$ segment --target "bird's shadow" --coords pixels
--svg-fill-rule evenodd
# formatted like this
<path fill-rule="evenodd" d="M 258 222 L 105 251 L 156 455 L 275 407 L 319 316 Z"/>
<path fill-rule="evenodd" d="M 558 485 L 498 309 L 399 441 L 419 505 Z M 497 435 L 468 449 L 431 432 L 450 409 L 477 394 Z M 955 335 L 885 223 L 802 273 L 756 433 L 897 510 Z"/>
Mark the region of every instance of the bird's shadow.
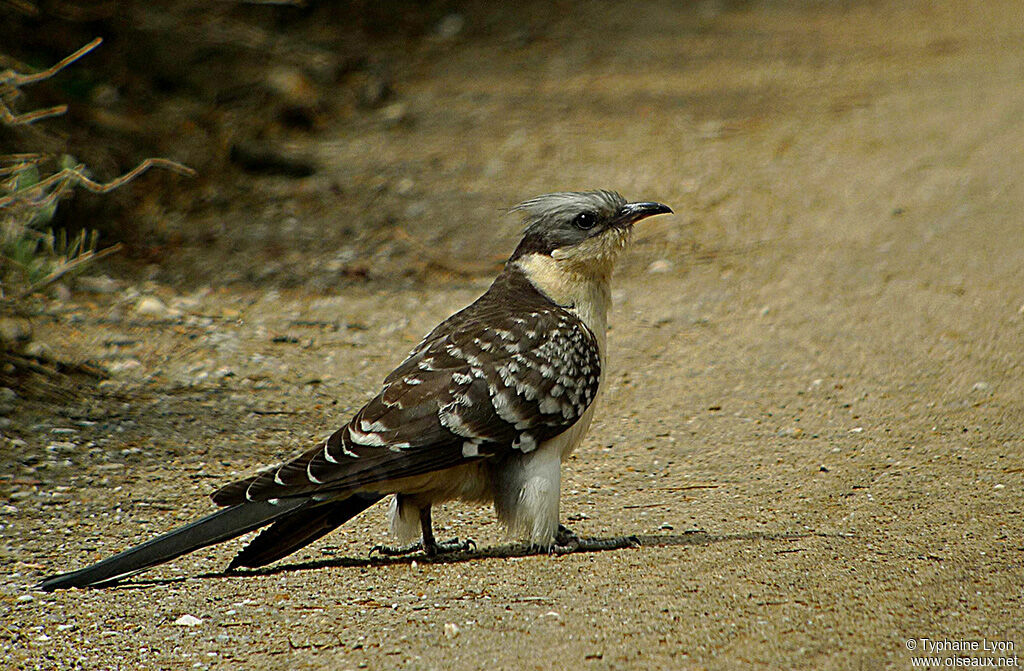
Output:
<path fill-rule="evenodd" d="M 362 568 L 412 564 L 453 565 L 467 562 L 494 559 L 506 559 L 546 554 L 527 544 L 519 543 L 510 543 L 477 549 L 443 554 L 431 557 L 418 553 L 400 556 L 389 556 L 343 557 L 277 565 L 272 567 L 248 570 L 209 572 L 194 576 L 160 579 L 137 579 L 110 585 L 111 589 L 146 589 L 152 587 L 183 582 L 190 579 L 222 579 L 236 577 L 267 576 L 328 568 Z M 631 536 L 636 541 L 630 547 L 641 548 L 684 546 L 707 546 L 723 542 L 760 541 L 791 541 L 815 537 L 834 537 L 850 538 L 850 534 L 830 534 L 814 532 L 801 532 L 777 533 L 755 532 L 732 534 L 713 534 L 700 530 L 689 530 L 679 534 L 645 534 Z M 556 558 L 566 555 L 610 551 L 627 548 L 619 547 L 611 549 L 584 549 L 551 555 Z M 592 541 L 619 541 L 621 537 L 587 538 Z"/>

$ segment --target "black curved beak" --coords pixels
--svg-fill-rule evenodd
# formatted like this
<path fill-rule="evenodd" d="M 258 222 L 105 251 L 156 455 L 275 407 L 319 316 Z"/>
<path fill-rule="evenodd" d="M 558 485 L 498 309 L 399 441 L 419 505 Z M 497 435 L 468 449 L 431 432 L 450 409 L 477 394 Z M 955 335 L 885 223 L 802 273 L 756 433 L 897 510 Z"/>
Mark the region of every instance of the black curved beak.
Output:
<path fill-rule="evenodd" d="M 638 202 L 636 203 L 628 203 L 621 208 L 621 223 L 626 224 L 631 224 L 647 217 L 663 214 L 672 214 L 673 210 L 668 206 L 664 204 L 656 202 Z"/>

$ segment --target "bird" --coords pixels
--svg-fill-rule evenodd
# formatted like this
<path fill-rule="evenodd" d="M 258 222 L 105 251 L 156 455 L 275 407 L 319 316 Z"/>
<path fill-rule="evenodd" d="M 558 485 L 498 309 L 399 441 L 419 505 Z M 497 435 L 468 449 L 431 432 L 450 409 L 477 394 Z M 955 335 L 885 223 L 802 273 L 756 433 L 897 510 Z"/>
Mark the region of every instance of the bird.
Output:
<path fill-rule="evenodd" d="M 611 301 L 610 281 L 616 260 L 628 244 L 637 221 L 674 211 L 660 202 L 630 202 L 612 190 L 558 192 L 534 197 L 510 209 L 522 215 L 525 227 L 521 240 L 492 284 L 477 300 L 436 326 L 384 380 L 380 391 L 325 441 L 278 465 L 222 487 L 211 494 L 218 511 L 83 569 L 47 577 L 37 586 L 42 590 L 105 586 L 188 553 L 262 528 L 226 569 L 263 567 L 317 540 L 389 495 L 388 515 L 392 534 L 402 540 L 420 539 L 408 545 L 374 547 L 381 555 L 420 552 L 428 556 L 471 549 L 473 541 L 437 541 L 430 516 L 433 505 L 452 500 L 493 505 L 500 523 L 538 552 L 623 547 L 636 539 L 584 539 L 559 523 L 561 465 L 581 442 L 590 425 L 605 373 L 607 320 Z"/>

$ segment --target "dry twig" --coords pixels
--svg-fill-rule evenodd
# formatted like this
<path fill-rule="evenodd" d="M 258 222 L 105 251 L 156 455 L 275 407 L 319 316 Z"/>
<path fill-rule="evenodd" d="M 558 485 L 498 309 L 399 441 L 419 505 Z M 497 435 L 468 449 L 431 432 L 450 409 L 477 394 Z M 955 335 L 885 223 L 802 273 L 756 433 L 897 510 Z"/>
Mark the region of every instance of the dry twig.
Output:
<path fill-rule="evenodd" d="M 63 192 L 68 186 L 80 186 L 94 193 L 107 193 L 134 179 L 152 167 L 160 167 L 184 176 L 193 177 L 197 174 L 195 170 L 175 161 L 163 158 L 147 158 L 129 172 L 106 183 L 97 182 L 84 175 L 85 164 L 80 164 L 72 168 L 66 168 L 28 187 L 19 190 L 7 196 L 0 198 L 0 208 L 8 206 L 16 201 L 27 200 L 42 194 L 49 187 L 56 184 L 56 190 Z"/>
<path fill-rule="evenodd" d="M 102 38 L 96 38 L 91 42 L 60 61 L 51 67 L 37 73 L 25 74 L 9 69 L 0 73 L 0 117 L 6 125 L 22 125 L 29 124 L 42 119 L 62 115 L 67 112 L 67 105 L 59 105 L 20 114 L 13 113 L 8 104 L 8 100 L 12 100 L 20 95 L 19 87 L 31 84 L 50 78 L 72 63 L 83 57 L 102 43 Z"/>

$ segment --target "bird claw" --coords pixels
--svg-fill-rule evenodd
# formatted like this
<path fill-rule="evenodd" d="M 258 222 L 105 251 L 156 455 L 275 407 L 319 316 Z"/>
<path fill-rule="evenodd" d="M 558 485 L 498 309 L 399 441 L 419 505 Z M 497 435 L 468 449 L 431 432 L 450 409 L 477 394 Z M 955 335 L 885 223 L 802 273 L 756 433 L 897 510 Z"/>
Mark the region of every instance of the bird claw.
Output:
<path fill-rule="evenodd" d="M 376 545 L 371 548 L 368 555 L 371 557 L 376 553 L 383 557 L 392 557 L 408 555 L 423 549 L 422 543 L 419 541 L 403 546 L 392 546 L 381 544 Z"/>
<path fill-rule="evenodd" d="M 456 538 L 437 543 L 425 548 L 421 540 L 404 546 L 390 546 L 381 544 L 373 546 L 368 555 L 372 557 L 376 553 L 383 557 L 395 557 L 404 556 L 418 552 L 422 552 L 428 556 L 464 551 L 476 550 L 477 544 L 471 539 L 462 540 Z"/>
<path fill-rule="evenodd" d="M 623 549 L 631 547 L 638 547 L 642 544 L 636 535 L 629 535 L 610 538 L 583 538 L 563 525 L 559 525 L 554 544 L 546 550 L 549 554 L 560 555 L 569 554 L 577 552 L 590 552 Z"/>
<path fill-rule="evenodd" d="M 441 542 L 436 544 L 434 554 L 445 554 L 449 553 L 476 550 L 478 545 L 471 539 L 467 539 L 463 541 L 458 538 L 454 538 L 447 541 Z"/>

